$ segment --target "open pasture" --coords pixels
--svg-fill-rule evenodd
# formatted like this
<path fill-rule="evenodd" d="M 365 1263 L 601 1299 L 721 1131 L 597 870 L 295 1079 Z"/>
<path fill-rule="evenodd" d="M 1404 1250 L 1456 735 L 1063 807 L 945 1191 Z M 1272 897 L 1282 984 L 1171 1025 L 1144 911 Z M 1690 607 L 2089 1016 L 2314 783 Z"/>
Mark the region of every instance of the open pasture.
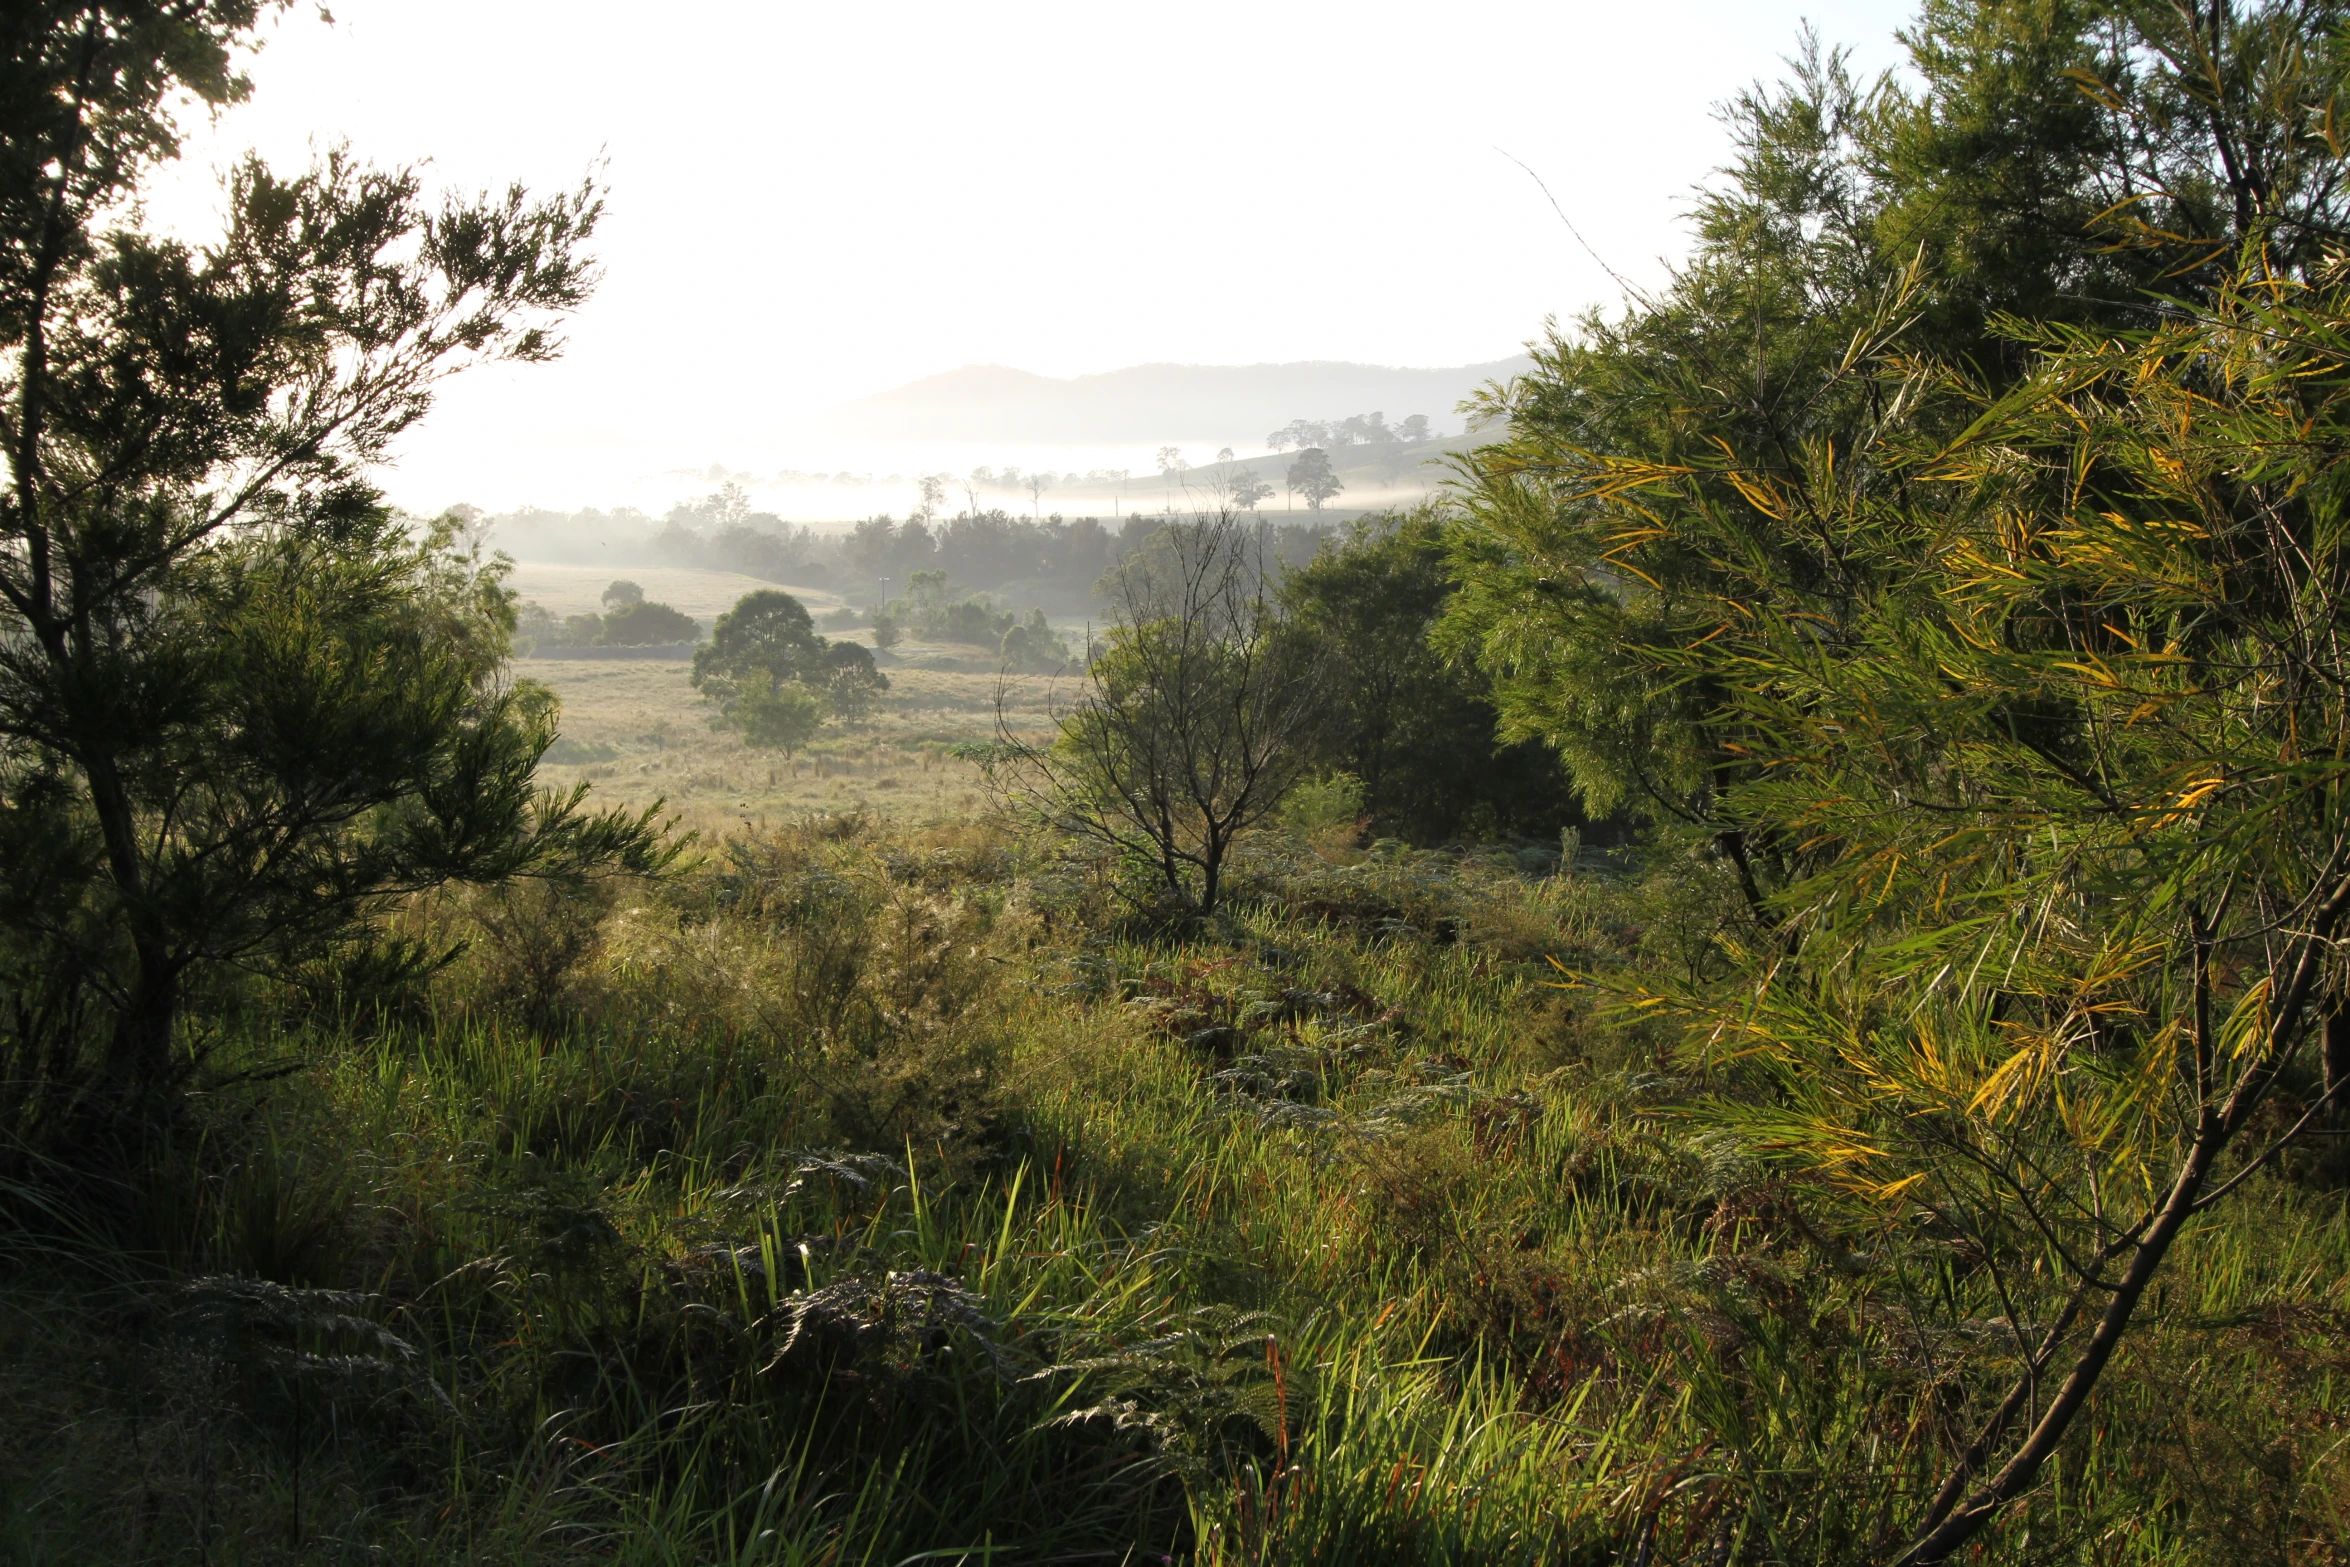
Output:
<path fill-rule="evenodd" d="M 986 809 L 979 767 L 949 753 L 958 742 L 990 739 L 996 731 L 1000 687 L 1004 719 L 1019 733 L 1037 732 L 1049 724 L 1054 682 L 1031 678 L 1001 681 L 993 674 L 900 667 L 890 669 L 891 688 L 868 721 L 855 726 L 828 725 L 815 743 L 791 757 L 749 749 L 737 734 L 710 728 L 712 709 L 692 686 L 687 662 L 531 659 L 516 662 L 516 674 L 550 686 L 562 701 L 562 739 L 539 771 L 543 781 L 563 788 L 584 778 L 603 802 L 643 805 L 660 800 L 705 834 L 825 812 L 863 808 L 880 815 L 915 821 L 967 819 Z"/>

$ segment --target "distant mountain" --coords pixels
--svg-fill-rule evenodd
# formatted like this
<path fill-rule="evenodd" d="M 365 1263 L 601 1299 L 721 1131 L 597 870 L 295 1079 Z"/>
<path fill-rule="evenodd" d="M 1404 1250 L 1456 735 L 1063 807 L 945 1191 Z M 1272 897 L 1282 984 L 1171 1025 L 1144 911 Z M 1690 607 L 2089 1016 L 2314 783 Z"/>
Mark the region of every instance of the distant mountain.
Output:
<path fill-rule="evenodd" d="M 1071 378 L 1054 378 L 996 365 L 967 366 L 831 409 L 814 419 L 815 433 L 845 439 L 876 441 L 995 441 L 1063 445 L 1212 440 L 1237 446 L 1261 444 L 1266 433 L 1299 418 L 1320 421 L 1378 410 L 1392 423 L 1416 413 L 1429 415 L 1440 430 L 1458 427 L 1454 406 L 1485 382 L 1521 373 L 1531 362 L 1522 356 L 1482 364 L 1432 369 L 1326 362 L 1224 366 L 1154 364 Z"/>

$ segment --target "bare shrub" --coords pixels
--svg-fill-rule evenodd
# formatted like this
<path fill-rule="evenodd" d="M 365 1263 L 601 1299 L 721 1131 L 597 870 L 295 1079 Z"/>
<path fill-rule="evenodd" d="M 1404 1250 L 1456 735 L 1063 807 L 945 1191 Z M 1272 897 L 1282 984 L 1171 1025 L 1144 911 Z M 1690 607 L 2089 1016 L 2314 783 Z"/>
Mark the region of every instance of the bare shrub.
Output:
<path fill-rule="evenodd" d="M 1234 840 L 1275 812 L 1312 762 L 1310 739 L 1321 718 L 1322 680 L 1313 651 L 1283 633 L 1262 531 L 1227 509 L 1163 528 L 1110 578 L 1113 627 L 1091 661 L 1083 694 L 1059 719 L 1058 740 L 1041 747 L 1012 734 L 999 701 L 999 741 L 989 777 L 997 792 L 1033 819 L 1093 841 L 1148 868 L 1159 894 L 1182 912 L 1213 914 L 1221 898 Z"/>

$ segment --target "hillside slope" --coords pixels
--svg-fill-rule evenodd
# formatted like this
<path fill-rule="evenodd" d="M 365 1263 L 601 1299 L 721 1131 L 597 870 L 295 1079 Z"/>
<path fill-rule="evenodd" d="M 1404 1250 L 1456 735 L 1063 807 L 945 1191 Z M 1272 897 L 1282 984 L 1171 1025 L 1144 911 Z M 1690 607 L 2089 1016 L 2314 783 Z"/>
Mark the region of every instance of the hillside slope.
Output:
<path fill-rule="evenodd" d="M 1487 381 L 1521 372 L 1530 362 L 1520 356 L 1473 365 L 1428 369 L 1331 362 L 1221 366 L 1154 364 L 1071 378 L 1055 378 L 997 365 L 967 366 L 831 409 L 812 421 L 820 433 L 844 439 L 995 441 L 1072 445 L 1211 440 L 1240 447 L 1261 445 L 1265 433 L 1298 418 L 1325 420 L 1376 410 L 1396 421 L 1415 413 L 1427 414 L 1442 428 L 1457 426 L 1454 406 Z"/>

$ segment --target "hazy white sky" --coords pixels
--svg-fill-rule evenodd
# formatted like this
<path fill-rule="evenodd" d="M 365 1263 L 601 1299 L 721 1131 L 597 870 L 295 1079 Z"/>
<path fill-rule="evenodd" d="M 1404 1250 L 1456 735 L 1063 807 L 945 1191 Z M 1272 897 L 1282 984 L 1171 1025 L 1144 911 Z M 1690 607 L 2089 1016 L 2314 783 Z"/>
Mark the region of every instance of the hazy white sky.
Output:
<path fill-rule="evenodd" d="M 524 3 L 511 0 L 333 0 L 333 23 L 302 7 L 280 19 L 253 65 L 254 99 L 190 138 L 188 162 L 155 204 L 178 227 L 215 201 L 217 171 L 248 146 L 283 164 L 340 138 L 374 161 L 430 160 L 429 180 L 462 187 L 569 184 L 602 155 L 610 188 L 602 290 L 572 325 L 564 362 L 457 382 L 387 481 L 409 505 L 611 504 L 620 486 L 678 466 L 830 467 L 852 459 L 794 440 L 796 415 L 961 364 L 995 362 L 1062 376 L 1152 361 L 1230 364 L 1319 358 L 1436 366 L 1502 358 L 1557 314 L 1616 295 L 1505 150 L 1538 170 L 1588 240 L 1618 271 L 1642 280 L 1679 247 L 1688 191 L 1726 152 L 1708 106 L 1779 65 L 1805 16 L 1869 67 L 1893 64 L 1908 0 L 1493 0 L 1478 6 L 1301 3 L 1077 4 Z"/>

